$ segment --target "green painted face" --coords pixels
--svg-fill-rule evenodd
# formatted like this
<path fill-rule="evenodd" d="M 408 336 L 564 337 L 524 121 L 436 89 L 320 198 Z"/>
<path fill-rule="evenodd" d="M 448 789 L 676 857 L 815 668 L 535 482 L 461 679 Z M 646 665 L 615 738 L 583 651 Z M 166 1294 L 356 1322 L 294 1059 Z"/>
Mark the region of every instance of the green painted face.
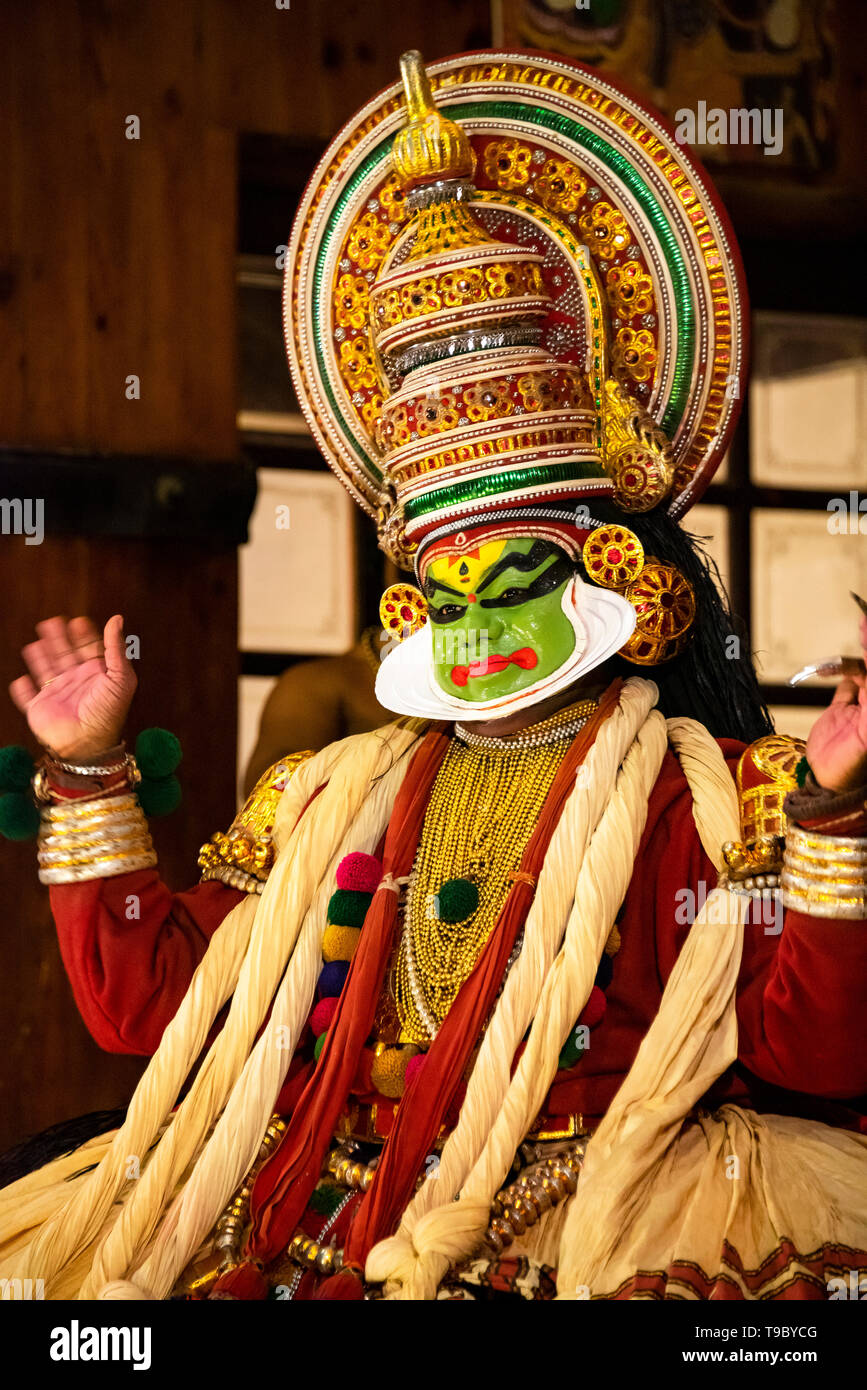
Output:
<path fill-rule="evenodd" d="M 454 553 L 437 556 L 425 574 L 424 589 L 428 602 L 436 681 L 447 694 L 471 702 L 482 702 L 520 691 L 551 674 L 568 659 L 575 647 L 575 633 L 561 606 L 563 591 L 575 571 L 573 563 L 561 548 L 538 538 L 527 537 L 484 543 L 478 550 L 462 556 Z"/>

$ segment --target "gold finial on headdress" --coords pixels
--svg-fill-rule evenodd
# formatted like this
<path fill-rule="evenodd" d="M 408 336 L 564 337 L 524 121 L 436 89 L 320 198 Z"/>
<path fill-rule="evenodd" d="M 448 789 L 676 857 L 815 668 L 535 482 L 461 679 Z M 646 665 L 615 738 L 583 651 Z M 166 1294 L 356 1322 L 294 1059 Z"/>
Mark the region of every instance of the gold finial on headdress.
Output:
<path fill-rule="evenodd" d="M 420 53 L 413 49 L 400 57 L 401 74 L 406 96 L 408 122 L 395 138 L 391 151 L 392 165 L 405 190 L 433 181 L 472 178 L 475 167 L 475 157 L 466 134 L 460 125 L 444 116 L 435 106 L 429 79 Z"/>

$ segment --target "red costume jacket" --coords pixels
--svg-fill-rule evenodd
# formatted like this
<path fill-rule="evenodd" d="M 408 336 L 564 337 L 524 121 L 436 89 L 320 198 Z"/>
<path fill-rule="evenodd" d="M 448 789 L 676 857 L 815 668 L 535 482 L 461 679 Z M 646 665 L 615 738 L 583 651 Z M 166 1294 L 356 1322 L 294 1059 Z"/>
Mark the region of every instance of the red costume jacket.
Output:
<path fill-rule="evenodd" d="M 807 1114 L 848 1127 L 859 1127 L 867 1085 L 867 923 L 819 918 L 781 909 L 777 920 L 753 921 L 746 926 L 738 989 L 739 1061 L 716 1085 L 707 1101 L 741 1100 L 761 1111 Z M 62 955 L 82 1017 L 98 1044 L 108 1051 L 150 1055 L 170 1022 L 216 929 L 243 894 L 216 881 L 173 895 L 152 869 L 50 889 Z M 618 919 L 621 942 L 607 994 L 607 1010 L 579 1064 L 557 1075 L 544 1110 L 547 1118 L 579 1113 L 590 1122 L 602 1116 L 628 1069 L 657 1010 L 664 987 L 690 926 L 689 902 L 697 909 L 716 883 L 717 872 L 703 851 L 693 820 L 691 795 L 678 761 L 668 753 L 651 796 L 648 815 L 630 886 Z M 721 742 L 732 771 L 744 746 L 728 740 Z"/>

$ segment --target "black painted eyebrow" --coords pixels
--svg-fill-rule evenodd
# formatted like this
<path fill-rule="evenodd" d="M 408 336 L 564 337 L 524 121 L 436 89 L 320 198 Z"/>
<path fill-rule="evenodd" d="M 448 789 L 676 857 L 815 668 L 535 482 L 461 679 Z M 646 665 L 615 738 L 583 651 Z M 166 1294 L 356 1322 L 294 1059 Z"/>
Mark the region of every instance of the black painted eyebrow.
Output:
<path fill-rule="evenodd" d="M 466 593 L 456 590 L 440 581 L 430 576 L 425 579 L 423 587 L 426 595 L 431 598 L 435 589 L 440 589 L 445 592 L 461 598 L 466 598 Z"/>
<path fill-rule="evenodd" d="M 484 591 L 499 575 L 511 567 L 522 573 L 527 573 L 537 568 L 548 556 L 556 553 L 558 548 L 553 543 L 540 538 L 533 545 L 530 551 L 526 555 L 518 552 L 507 553 L 493 566 L 484 582 L 477 587 L 476 593 Z"/>
<path fill-rule="evenodd" d="M 503 595 L 495 598 L 479 600 L 482 609 L 517 606 L 533 598 L 541 597 L 559 587 L 574 573 L 574 565 L 567 555 L 563 555 L 550 565 L 528 585 L 526 589 L 516 591 L 515 596 L 510 598 Z M 513 591 L 507 590 L 507 595 Z"/>

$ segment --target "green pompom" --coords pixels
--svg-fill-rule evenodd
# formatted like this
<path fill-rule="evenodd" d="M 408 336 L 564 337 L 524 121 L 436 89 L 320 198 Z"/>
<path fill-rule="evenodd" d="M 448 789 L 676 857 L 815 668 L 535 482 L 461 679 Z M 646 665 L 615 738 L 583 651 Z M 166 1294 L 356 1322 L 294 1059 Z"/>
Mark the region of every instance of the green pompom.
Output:
<path fill-rule="evenodd" d="M 798 787 L 803 788 L 806 782 L 806 779 L 811 770 L 806 758 L 802 756 L 795 768 L 795 776 Z"/>
<path fill-rule="evenodd" d="M 368 893 L 350 889 L 338 889 L 332 895 L 327 906 L 327 920 L 331 925 L 359 928 L 363 925 L 372 896 Z"/>
<path fill-rule="evenodd" d="M 442 884 L 437 895 L 437 915 L 443 922 L 456 923 L 464 921 L 476 911 L 479 901 L 479 892 L 477 886 L 470 880 L 456 877 Z"/>
<path fill-rule="evenodd" d="M 180 783 L 176 777 L 169 776 L 161 779 L 143 778 L 136 790 L 140 805 L 147 816 L 156 817 L 168 815 L 178 807 L 182 798 Z"/>
<path fill-rule="evenodd" d="M 135 753 L 137 763 L 143 778 L 154 779 L 164 779 L 174 772 L 181 760 L 182 752 L 180 743 L 174 734 L 164 729 L 154 727 L 141 732 L 136 740 Z"/>
<path fill-rule="evenodd" d="M 315 1041 L 314 1050 L 314 1059 L 318 1061 L 324 1045 L 327 1034 L 327 1031 L 320 1034 Z"/>
<path fill-rule="evenodd" d="M 312 1210 L 324 1216 L 332 1216 L 347 1194 L 331 1182 L 318 1185 L 314 1190 L 310 1198 L 309 1205 Z"/>
<path fill-rule="evenodd" d="M 558 1070 L 564 1070 L 569 1069 L 577 1063 L 585 1050 L 584 1038 L 586 1034 L 586 1028 L 579 1025 L 576 1025 L 566 1042 L 559 1056 L 558 1063 Z"/>
<path fill-rule="evenodd" d="M 22 841 L 33 838 L 37 835 L 40 823 L 39 812 L 31 799 L 21 792 L 11 792 L 0 796 L 0 833 L 9 840 Z"/>
<path fill-rule="evenodd" d="M 10 745 L 0 748 L 0 792 L 27 792 L 34 771 L 34 764 L 32 756 L 26 748 L 20 745 Z"/>

